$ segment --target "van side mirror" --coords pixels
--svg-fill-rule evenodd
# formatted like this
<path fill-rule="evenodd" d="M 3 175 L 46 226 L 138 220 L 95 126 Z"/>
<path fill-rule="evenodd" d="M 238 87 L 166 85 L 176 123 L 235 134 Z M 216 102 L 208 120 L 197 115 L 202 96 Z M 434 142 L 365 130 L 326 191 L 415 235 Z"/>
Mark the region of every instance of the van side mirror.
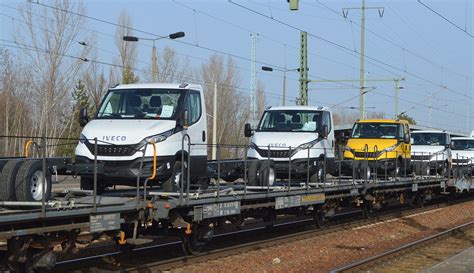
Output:
<path fill-rule="evenodd" d="M 89 121 L 88 111 L 87 108 L 81 108 L 79 114 L 79 123 L 81 127 L 84 127 Z"/>
<path fill-rule="evenodd" d="M 449 146 L 452 150 L 453 148 L 455 145 L 454 146 L 454 141 L 451 141 L 449 145 Z"/>
<path fill-rule="evenodd" d="M 409 134 L 404 134 L 403 142 L 406 144 L 410 144 L 411 141 L 410 136 Z"/>
<path fill-rule="evenodd" d="M 329 133 L 328 125 L 323 125 L 322 128 L 321 133 L 321 137 L 323 138 L 327 138 Z"/>
<path fill-rule="evenodd" d="M 252 135 L 251 125 L 248 123 L 246 123 L 244 127 L 244 136 L 247 137 L 251 137 Z"/>

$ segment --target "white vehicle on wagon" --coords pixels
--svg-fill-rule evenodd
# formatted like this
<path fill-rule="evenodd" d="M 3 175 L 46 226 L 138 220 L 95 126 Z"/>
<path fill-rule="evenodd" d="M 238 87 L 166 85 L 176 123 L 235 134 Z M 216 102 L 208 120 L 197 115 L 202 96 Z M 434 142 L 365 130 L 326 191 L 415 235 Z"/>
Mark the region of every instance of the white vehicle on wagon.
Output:
<path fill-rule="evenodd" d="M 413 131 L 411 134 L 412 141 L 411 146 L 411 161 L 412 167 L 416 174 L 421 175 L 428 175 L 437 173 L 441 175 L 447 175 L 452 162 L 452 154 L 450 146 L 450 134 L 445 131 L 427 131 Z"/>
<path fill-rule="evenodd" d="M 334 162 L 334 136 L 333 121 L 331 111 L 323 107 L 301 106 L 283 106 L 279 107 L 269 107 L 264 112 L 256 130 L 251 130 L 249 124 L 246 124 L 245 133 L 247 137 L 251 136 L 251 140 L 247 155 L 248 158 L 260 161 L 262 165 L 271 164 L 272 168 L 269 171 L 274 171 L 273 175 L 275 179 L 288 179 L 291 172 L 291 179 L 306 181 L 309 172 L 309 178 L 310 182 L 317 182 L 324 181 L 326 174 L 330 172 Z M 255 173 L 251 171 L 248 173 Z"/>

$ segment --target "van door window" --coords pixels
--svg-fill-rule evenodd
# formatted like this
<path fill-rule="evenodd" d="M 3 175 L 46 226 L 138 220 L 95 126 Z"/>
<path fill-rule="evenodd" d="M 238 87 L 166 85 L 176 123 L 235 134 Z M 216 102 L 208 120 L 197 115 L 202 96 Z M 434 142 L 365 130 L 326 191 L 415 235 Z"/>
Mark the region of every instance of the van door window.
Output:
<path fill-rule="evenodd" d="M 190 91 L 190 92 L 186 99 L 185 105 L 185 109 L 188 110 L 188 119 L 189 125 L 191 125 L 195 123 L 200 119 L 202 111 L 201 108 L 201 102 L 200 93 L 195 91 Z"/>
<path fill-rule="evenodd" d="M 324 112 L 323 115 L 323 125 L 327 125 L 328 127 L 328 132 L 331 132 L 331 122 L 330 113 L 328 112 Z"/>

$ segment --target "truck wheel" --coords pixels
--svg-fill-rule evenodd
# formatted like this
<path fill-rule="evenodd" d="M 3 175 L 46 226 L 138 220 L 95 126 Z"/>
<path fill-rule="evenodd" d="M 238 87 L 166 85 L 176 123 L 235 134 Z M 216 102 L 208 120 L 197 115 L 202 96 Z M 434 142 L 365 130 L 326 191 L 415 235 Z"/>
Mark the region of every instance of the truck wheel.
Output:
<path fill-rule="evenodd" d="M 182 162 L 180 161 L 175 161 L 171 177 L 163 183 L 163 190 L 167 192 L 175 192 L 179 190 L 181 185 L 181 177 L 182 175 L 184 181 L 183 186 L 184 187 L 183 192 L 185 192 L 187 187 L 186 182 L 187 184 L 187 177 L 186 179 L 187 171 L 187 164 L 185 161 L 184 170 L 182 170 Z M 184 174 L 182 174 L 182 171 L 184 171 Z"/>
<path fill-rule="evenodd" d="M 24 161 L 20 160 L 9 160 L 4 166 L 2 171 L 0 175 L 0 201 L 16 201 L 15 190 L 15 180 L 18 170 Z"/>
<path fill-rule="evenodd" d="M 401 173 L 402 164 L 401 160 L 397 160 L 397 162 L 395 168 L 391 173 L 391 176 L 394 178 L 399 177 Z"/>
<path fill-rule="evenodd" d="M 317 172 L 314 174 L 310 176 L 310 182 L 314 182 L 312 183 L 319 182 L 324 182 L 326 179 L 327 170 L 325 167 L 325 165 L 324 160 L 319 160 L 317 163 Z"/>
<path fill-rule="evenodd" d="M 248 185 L 253 186 L 258 186 L 259 182 L 259 173 L 260 161 L 256 160 L 253 160 L 249 162 L 248 172 L 247 176 L 248 180 Z"/>
<path fill-rule="evenodd" d="M 260 175 L 259 179 L 261 187 L 262 186 L 273 186 L 276 180 L 276 176 L 275 165 L 273 161 L 272 160 L 268 160 L 260 163 L 259 173 Z"/>
<path fill-rule="evenodd" d="M 443 162 L 443 164 L 441 168 L 441 169 L 438 170 L 438 174 L 442 176 L 447 176 L 448 172 L 448 164 L 447 162 Z"/>
<path fill-rule="evenodd" d="M 44 187 L 45 199 L 47 201 L 51 198 L 51 190 L 52 186 L 51 179 L 51 175 L 47 169 L 47 174 L 43 174 L 42 165 L 42 161 L 38 160 L 30 160 L 24 162 L 20 167 L 17 174 L 15 182 L 16 197 L 18 201 L 41 201 L 43 196 L 42 193 Z"/>

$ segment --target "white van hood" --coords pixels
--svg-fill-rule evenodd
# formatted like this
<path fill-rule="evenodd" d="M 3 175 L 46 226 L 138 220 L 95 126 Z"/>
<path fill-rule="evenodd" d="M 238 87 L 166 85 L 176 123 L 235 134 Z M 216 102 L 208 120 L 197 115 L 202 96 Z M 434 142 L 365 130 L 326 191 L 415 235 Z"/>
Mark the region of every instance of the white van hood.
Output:
<path fill-rule="evenodd" d="M 287 132 L 256 132 L 252 138 L 252 142 L 257 145 L 261 149 L 265 149 L 269 144 L 271 149 L 279 148 L 283 149 L 287 149 L 290 147 L 295 148 L 302 144 L 307 143 L 314 140 L 318 138 L 318 133 L 312 132 L 305 133 L 301 132 L 294 133 L 290 134 Z"/>
<path fill-rule="evenodd" d="M 101 119 L 96 119 L 91 121 L 86 125 L 81 133 L 83 135 L 92 142 L 90 139 L 97 137 L 98 141 L 98 144 L 103 144 L 110 143 L 118 145 L 133 144 L 137 144 L 145 138 L 150 136 L 159 134 L 172 129 L 176 127 L 176 121 L 172 120 L 123 120 Z"/>
<path fill-rule="evenodd" d="M 421 155 L 421 153 L 428 154 L 432 154 L 436 153 L 441 152 L 445 149 L 445 147 L 440 145 L 412 145 L 411 148 L 411 154 L 414 155 Z"/>

